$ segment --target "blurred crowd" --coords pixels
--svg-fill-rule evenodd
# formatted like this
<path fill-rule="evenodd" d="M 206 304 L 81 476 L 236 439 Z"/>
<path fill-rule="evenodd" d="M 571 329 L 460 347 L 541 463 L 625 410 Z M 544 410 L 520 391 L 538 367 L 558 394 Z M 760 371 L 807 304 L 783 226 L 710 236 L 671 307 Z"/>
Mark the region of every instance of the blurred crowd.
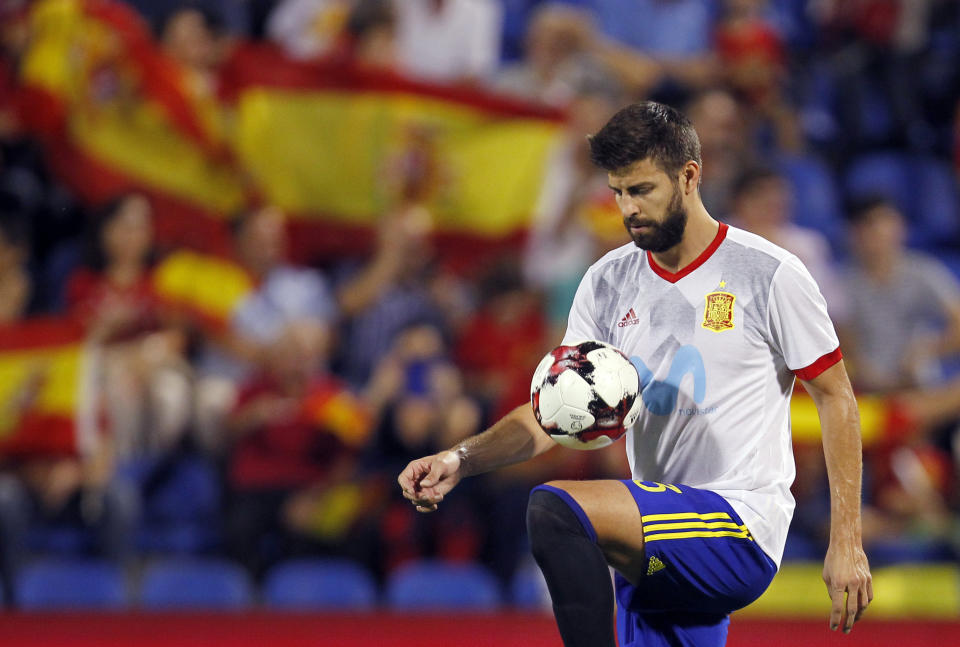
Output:
<path fill-rule="evenodd" d="M 370 236 L 370 254 L 328 254 L 304 264 L 292 261 L 287 215 L 268 204 L 230 215 L 230 249 L 215 260 L 223 275 L 238 276 L 249 289 L 218 322 L 171 304 L 156 286 L 196 260 L 185 247 L 157 243 L 155 206 L 147 194 L 131 190 L 104 204 L 87 204 L 60 182 L 42 142 L 24 127 L 16 105 L 19 57 L 30 38 L 28 0 L 0 0 L 0 338 L 22 322 L 58 318 L 82 327 L 89 363 L 90 433 L 71 453 L 38 448 L 0 453 L 0 566 L 9 600 L 16 571 L 34 556 L 53 553 L 99 554 L 132 566 L 155 554 L 215 554 L 237 560 L 257 576 L 291 555 L 334 555 L 360 561 L 381 579 L 404 562 L 425 557 L 482 562 L 507 584 L 526 555 L 523 516 L 528 488 L 549 478 L 627 477 L 622 447 L 582 454 L 559 449 L 529 464 L 464 482 L 436 515 L 417 515 L 399 494 L 394 477 L 410 459 L 455 444 L 527 399 L 531 370 L 563 334 L 568 306 L 584 269 L 609 248 L 628 242 L 602 174 L 589 165 L 585 138 L 626 102 L 652 97 L 683 108 L 694 122 L 703 144 L 703 202 L 714 216 L 761 235 L 797 254 L 819 282 L 839 332 L 856 390 L 882 401 L 881 432 L 866 446 L 866 542 L 878 562 L 956 558 L 960 543 L 956 474 L 960 459 L 960 372 L 960 200 L 960 4 L 946 0 L 230 0 L 134 0 L 167 58 L 188 72 L 199 92 L 215 96 L 221 67 L 239 42 L 270 41 L 293 59 L 350 62 L 445 86 L 468 86 L 555 108 L 565 115 L 563 134 L 549 158 L 526 237 L 480 267 L 448 265 L 417 187 L 400 192 Z M 798 442 L 797 514 L 786 558 L 819 559 L 825 546 L 829 502 L 820 446 Z M 30 411 L 37 380 L 27 379 L 0 407 L 0 430 Z"/>

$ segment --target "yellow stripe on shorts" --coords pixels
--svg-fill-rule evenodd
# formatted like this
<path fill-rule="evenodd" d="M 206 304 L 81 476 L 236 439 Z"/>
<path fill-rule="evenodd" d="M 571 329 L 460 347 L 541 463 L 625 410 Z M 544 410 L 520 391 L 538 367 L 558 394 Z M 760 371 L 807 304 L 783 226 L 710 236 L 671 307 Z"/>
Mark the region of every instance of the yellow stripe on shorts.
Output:
<path fill-rule="evenodd" d="M 754 541 L 746 529 L 739 531 L 694 531 L 675 533 L 658 533 L 644 536 L 644 542 L 656 541 L 670 539 L 701 538 L 731 537 L 736 538 L 745 538 Z"/>
<path fill-rule="evenodd" d="M 708 520 L 717 519 L 722 519 L 731 520 L 730 514 L 723 512 L 703 513 L 689 512 L 687 513 L 673 513 L 663 514 L 641 515 L 643 523 L 658 521 L 666 521 L 686 519 Z"/>
<path fill-rule="evenodd" d="M 741 526 L 733 522 L 721 522 L 688 521 L 686 522 L 651 524 L 643 527 L 645 533 L 657 531 L 683 529 L 691 529 L 695 528 L 702 529 L 720 529 L 725 528 L 739 530 L 745 530 L 745 526 Z"/>

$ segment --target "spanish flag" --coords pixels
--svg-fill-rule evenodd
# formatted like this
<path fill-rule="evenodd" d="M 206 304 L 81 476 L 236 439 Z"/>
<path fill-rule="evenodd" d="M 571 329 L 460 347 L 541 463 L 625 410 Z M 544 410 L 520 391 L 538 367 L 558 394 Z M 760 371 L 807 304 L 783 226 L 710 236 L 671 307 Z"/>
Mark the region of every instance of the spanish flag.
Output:
<path fill-rule="evenodd" d="M 52 168 L 83 198 L 94 205 L 125 191 L 140 190 L 153 197 L 159 216 L 158 233 L 179 235 L 201 246 L 213 238 L 222 243 L 222 222 L 225 215 L 242 207 L 246 199 L 237 170 L 231 159 L 221 109 L 214 93 L 203 91 L 187 71 L 161 53 L 143 21 L 126 5 L 105 0 L 39 0 L 30 12 L 31 41 L 21 64 L 20 77 L 29 94 L 31 110 L 46 117 L 25 119 L 47 140 Z"/>
<path fill-rule="evenodd" d="M 238 264 L 221 256 L 196 252 L 188 249 L 181 249 L 170 254 L 154 269 L 152 279 L 155 292 L 172 311 L 191 317 L 214 331 L 220 331 L 226 328 L 234 311 L 252 292 L 255 286 L 253 278 Z"/>
<path fill-rule="evenodd" d="M 493 244 L 522 235 L 533 212 L 548 155 L 560 132 L 564 117 L 559 111 L 502 97 L 475 87 L 447 87 L 412 81 L 388 72 L 365 69 L 343 60 L 295 62 L 270 45 L 240 44 L 224 64 L 212 89 L 160 51 L 142 21 L 125 5 L 107 0 L 39 0 L 29 14 L 32 36 L 19 75 L 47 118 L 36 120 L 35 129 L 44 131 L 56 172 L 85 199 L 94 204 L 134 188 L 152 197 L 158 216 L 158 233 L 163 241 L 221 253 L 227 248 L 226 219 L 253 200 L 278 206 L 290 216 L 294 254 L 301 258 L 338 247 L 370 248 L 369 229 L 402 205 L 415 204 L 428 209 L 438 240 Z"/>
<path fill-rule="evenodd" d="M 236 155 L 270 202 L 300 217 L 371 224 L 396 204 L 408 199 L 429 207 L 438 230 L 499 238 L 526 226 L 539 192 L 546 159 L 559 133 L 563 117 L 558 111 L 505 98 L 474 88 L 436 86 L 406 79 L 387 71 L 366 69 L 338 61 L 313 63 L 293 62 L 268 46 L 249 46 L 239 49 L 225 73 L 224 87 L 236 106 Z"/>
<path fill-rule="evenodd" d="M 0 456 L 46 455 L 70 455 L 85 451 L 96 438 L 92 437 L 95 427 L 84 422 L 93 419 L 92 398 L 89 394 L 90 355 L 85 348 L 82 329 L 71 321 L 58 319 L 36 319 L 5 327 L 0 332 Z"/>

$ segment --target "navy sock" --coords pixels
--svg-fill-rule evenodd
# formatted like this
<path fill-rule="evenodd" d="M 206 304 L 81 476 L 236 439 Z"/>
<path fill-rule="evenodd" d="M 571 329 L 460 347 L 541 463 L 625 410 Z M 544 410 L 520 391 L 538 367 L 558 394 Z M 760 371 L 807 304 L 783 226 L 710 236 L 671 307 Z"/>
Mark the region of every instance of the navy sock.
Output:
<path fill-rule="evenodd" d="M 576 502 L 563 491 L 549 486 L 539 486 L 532 491 L 529 498 L 526 521 L 533 555 L 542 571 L 549 590 L 558 627 L 565 647 L 615 647 L 613 589 L 607 563 L 597 542 L 594 530 Z"/>

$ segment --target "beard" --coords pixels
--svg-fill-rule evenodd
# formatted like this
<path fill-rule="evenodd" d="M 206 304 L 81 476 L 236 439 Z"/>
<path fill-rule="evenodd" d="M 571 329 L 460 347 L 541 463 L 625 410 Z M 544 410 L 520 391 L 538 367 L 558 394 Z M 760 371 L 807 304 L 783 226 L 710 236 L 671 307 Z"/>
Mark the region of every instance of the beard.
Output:
<path fill-rule="evenodd" d="M 664 252 L 681 242 L 684 233 L 688 214 L 683 206 L 680 192 L 677 186 L 667 207 L 665 219 L 659 223 L 649 220 L 625 218 L 624 224 L 636 246 L 645 250 L 656 253 Z M 650 227 L 650 231 L 645 233 L 635 233 L 630 229 L 631 225 L 645 225 Z"/>

